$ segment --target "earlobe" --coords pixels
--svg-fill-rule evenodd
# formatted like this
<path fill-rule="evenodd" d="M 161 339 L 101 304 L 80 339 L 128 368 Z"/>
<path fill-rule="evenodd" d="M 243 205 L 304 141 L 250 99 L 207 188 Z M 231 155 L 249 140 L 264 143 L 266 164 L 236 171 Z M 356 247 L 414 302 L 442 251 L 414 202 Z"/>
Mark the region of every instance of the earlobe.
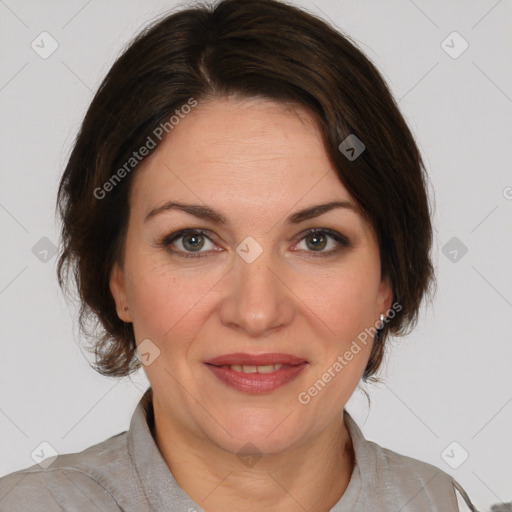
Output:
<path fill-rule="evenodd" d="M 116 305 L 117 314 L 120 319 L 125 322 L 132 322 L 127 303 L 127 299 L 126 294 L 124 280 L 124 273 L 117 263 L 115 263 L 112 268 L 110 276 L 109 286 Z"/>
<path fill-rule="evenodd" d="M 379 314 L 383 314 L 387 316 L 389 309 L 391 309 L 393 298 L 393 292 L 391 284 L 388 278 L 386 278 L 381 281 L 379 291 Z"/>

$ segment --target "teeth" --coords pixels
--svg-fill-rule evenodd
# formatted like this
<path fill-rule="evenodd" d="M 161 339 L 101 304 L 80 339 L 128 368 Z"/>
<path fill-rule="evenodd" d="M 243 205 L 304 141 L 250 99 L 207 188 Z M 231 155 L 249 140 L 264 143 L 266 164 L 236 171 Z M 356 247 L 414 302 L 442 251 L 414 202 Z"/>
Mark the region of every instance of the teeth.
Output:
<path fill-rule="evenodd" d="M 257 368 L 257 372 L 260 373 L 270 373 L 274 371 L 275 371 L 274 366 L 275 365 L 267 365 L 263 366 L 258 366 Z"/>
<path fill-rule="evenodd" d="M 284 365 L 280 364 L 275 364 L 273 365 L 264 365 L 260 366 L 244 365 L 230 365 L 228 366 L 231 370 L 239 372 L 248 373 L 270 373 L 279 369 Z"/>

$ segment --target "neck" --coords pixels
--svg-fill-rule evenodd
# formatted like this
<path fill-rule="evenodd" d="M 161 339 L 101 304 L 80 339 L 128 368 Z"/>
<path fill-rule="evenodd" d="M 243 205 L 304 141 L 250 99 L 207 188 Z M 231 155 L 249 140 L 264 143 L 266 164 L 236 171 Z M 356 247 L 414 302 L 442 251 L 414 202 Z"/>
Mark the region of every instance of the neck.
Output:
<path fill-rule="evenodd" d="M 311 440 L 283 453 L 262 456 L 257 462 L 244 466 L 234 454 L 223 449 L 204 436 L 195 434 L 166 416 L 153 400 L 154 410 L 154 433 L 155 441 L 166 463 L 179 486 L 198 504 L 208 512 L 223 512 L 227 509 L 254 512 L 263 510 L 285 512 L 328 512 L 339 500 L 347 488 L 355 463 L 353 445 L 348 431 L 343 421 L 343 415 Z"/>

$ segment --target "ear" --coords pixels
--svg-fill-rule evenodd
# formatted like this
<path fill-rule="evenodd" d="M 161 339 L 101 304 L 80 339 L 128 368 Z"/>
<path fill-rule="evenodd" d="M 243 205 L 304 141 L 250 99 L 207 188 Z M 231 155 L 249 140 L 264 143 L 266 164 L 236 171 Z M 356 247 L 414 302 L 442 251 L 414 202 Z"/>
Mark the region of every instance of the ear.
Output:
<path fill-rule="evenodd" d="M 110 276 L 109 286 L 116 305 L 117 314 L 120 319 L 125 322 L 130 322 L 132 321 L 128 305 L 123 271 L 117 262 L 113 265 Z"/>
<path fill-rule="evenodd" d="M 387 316 L 387 311 L 391 308 L 393 299 L 393 292 L 391 284 L 388 278 L 381 279 L 381 282 L 379 288 L 377 300 L 377 319 L 381 313 Z"/>

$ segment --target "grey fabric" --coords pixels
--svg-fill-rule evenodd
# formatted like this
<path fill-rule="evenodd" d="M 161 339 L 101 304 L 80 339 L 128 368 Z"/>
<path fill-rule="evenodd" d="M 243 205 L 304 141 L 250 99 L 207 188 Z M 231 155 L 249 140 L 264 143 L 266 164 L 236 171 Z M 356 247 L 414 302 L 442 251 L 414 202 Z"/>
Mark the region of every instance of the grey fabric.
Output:
<path fill-rule="evenodd" d="M 0 512 L 56 512 L 61 510 L 76 512 L 94 511 L 111 512 L 204 512 L 176 482 L 159 451 L 153 437 L 154 422 L 150 387 L 134 411 L 128 431 L 116 435 L 79 453 L 61 454 L 46 470 L 37 465 L 0 477 Z M 456 491 L 462 495 L 469 511 L 478 512 L 460 486 L 451 476 L 434 466 L 389 450 L 365 439 L 361 431 L 346 409 L 344 418 L 353 443 L 356 462 L 348 487 L 331 512 L 357 512 L 368 511 L 391 512 L 459 512 Z"/>

